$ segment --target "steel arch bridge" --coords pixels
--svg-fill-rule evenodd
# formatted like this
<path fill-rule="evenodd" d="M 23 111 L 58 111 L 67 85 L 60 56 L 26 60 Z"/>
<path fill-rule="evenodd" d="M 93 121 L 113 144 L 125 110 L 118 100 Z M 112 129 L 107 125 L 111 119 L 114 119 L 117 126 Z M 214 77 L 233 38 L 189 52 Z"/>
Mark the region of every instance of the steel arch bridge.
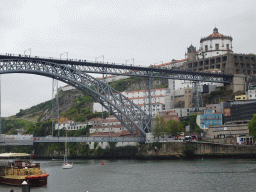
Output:
<path fill-rule="evenodd" d="M 69 66 L 65 65 L 58 64 L 51 62 L 46 62 L 35 60 L 31 61 L 32 60 L 20 59 L 0 59 L 0 74 L 15 73 L 21 73 L 34 74 L 48 77 L 53 78 L 73 86 L 92 97 L 93 98 L 102 105 L 114 115 L 125 127 L 134 137 L 134 133 L 138 130 L 142 136 L 145 136 L 145 133 L 150 131 L 151 118 L 142 110 L 126 97 L 111 87 L 107 84 L 98 80 L 98 79 Z"/>
<path fill-rule="evenodd" d="M 62 60 L 45 58 L 31 57 L 26 57 L 11 55 L 0 55 L 0 74 L 15 73 L 23 73 L 40 75 L 59 80 L 75 87 L 93 98 L 114 115 L 125 127 L 133 136 L 136 131 L 140 132 L 141 136 L 145 136 L 147 132 L 151 132 L 151 117 L 126 97 L 105 83 L 96 78 L 86 73 L 95 73 L 112 74 L 128 76 L 133 76 L 148 77 L 149 79 L 156 78 L 162 78 L 186 80 L 231 83 L 233 75 L 201 73 L 194 72 L 142 67 L 127 66 L 111 64 L 104 64 L 81 61 Z"/>

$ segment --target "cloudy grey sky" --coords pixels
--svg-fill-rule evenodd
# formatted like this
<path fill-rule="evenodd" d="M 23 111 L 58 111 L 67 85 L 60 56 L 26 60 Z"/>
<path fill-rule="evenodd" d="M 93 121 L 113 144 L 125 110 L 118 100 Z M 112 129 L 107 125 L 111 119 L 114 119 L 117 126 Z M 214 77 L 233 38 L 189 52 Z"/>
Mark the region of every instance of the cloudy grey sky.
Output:
<path fill-rule="evenodd" d="M 210 35 L 215 25 L 221 34 L 233 36 L 233 51 L 237 53 L 255 53 L 255 46 L 256 16 L 255 12 L 256 4 L 254 0 L 193 0 L 132 0 L 128 1 L 118 0 L 12 0 L 0 0 L 0 53 L 6 53 L 23 54 L 25 50 L 31 48 L 33 56 L 43 56 L 59 58 L 61 53 L 68 52 L 70 58 L 84 59 L 94 61 L 96 57 L 103 55 L 106 62 L 124 63 L 134 57 L 135 65 L 143 65 L 158 64 L 162 62 L 169 62 L 173 59 L 184 59 L 184 55 L 187 48 L 191 43 L 198 48 L 200 44 L 200 38 Z M 46 77 L 22 74 L 6 74 L 1 76 L 2 80 L 2 116 L 14 115 L 21 109 L 25 109 L 51 99 L 52 80 Z M 58 85 L 64 86 L 63 82 Z"/>

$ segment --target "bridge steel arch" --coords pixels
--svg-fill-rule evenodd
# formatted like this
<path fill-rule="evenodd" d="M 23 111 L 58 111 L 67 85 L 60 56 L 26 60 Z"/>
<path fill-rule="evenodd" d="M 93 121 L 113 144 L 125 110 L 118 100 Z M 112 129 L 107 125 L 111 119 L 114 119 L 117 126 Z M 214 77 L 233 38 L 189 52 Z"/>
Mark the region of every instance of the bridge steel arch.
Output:
<path fill-rule="evenodd" d="M 63 65 L 48 61 L 44 61 L 35 59 L 17 58 L 9 59 L 0 59 L 0 74 L 17 73 L 22 73 L 39 75 L 48 77 L 53 78 L 73 86 L 85 93 L 93 98 L 111 112 L 132 135 L 135 136 L 135 132 L 139 131 L 141 135 L 145 137 L 146 133 L 151 131 L 151 117 L 144 112 L 141 108 L 136 105 L 126 97 L 119 92 L 108 85 L 102 82 L 96 78 L 91 76 L 90 75 L 78 70 L 71 66 Z"/>

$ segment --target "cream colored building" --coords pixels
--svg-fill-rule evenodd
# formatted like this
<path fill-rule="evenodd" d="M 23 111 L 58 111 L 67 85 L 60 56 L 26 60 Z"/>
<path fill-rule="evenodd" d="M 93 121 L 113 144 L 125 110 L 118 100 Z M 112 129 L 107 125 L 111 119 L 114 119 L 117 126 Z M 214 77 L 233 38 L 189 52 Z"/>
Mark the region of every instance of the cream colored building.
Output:
<path fill-rule="evenodd" d="M 219 138 L 236 137 L 245 136 L 249 136 L 248 123 L 242 123 L 241 121 L 241 124 L 235 124 L 237 123 L 224 125 L 216 126 L 209 126 L 206 137 L 213 139 L 214 138 Z"/>

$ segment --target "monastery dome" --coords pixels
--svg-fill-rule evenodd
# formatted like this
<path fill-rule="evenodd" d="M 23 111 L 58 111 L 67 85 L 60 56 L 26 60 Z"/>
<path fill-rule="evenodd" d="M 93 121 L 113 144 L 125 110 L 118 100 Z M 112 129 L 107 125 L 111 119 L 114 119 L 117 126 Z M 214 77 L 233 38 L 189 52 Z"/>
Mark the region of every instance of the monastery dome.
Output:
<path fill-rule="evenodd" d="M 230 36 L 226 36 L 222 34 L 219 33 L 217 28 L 216 27 L 213 29 L 213 33 L 208 36 L 204 38 L 201 38 L 200 43 L 201 43 L 206 40 L 207 40 L 216 39 L 214 38 L 219 39 L 217 38 L 226 39 L 230 39 L 232 42 L 232 37 Z"/>

